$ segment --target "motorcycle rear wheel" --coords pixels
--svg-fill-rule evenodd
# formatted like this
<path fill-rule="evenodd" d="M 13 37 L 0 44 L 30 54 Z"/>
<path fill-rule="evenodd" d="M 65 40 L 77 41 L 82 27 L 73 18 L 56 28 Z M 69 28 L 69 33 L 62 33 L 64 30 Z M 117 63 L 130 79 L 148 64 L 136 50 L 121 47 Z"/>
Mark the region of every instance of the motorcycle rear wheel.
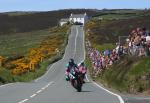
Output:
<path fill-rule="evenodd" d="M 78 86 L 77 89 L 78 92 L 81 92 L 82 89 L 81 86 Z"/>

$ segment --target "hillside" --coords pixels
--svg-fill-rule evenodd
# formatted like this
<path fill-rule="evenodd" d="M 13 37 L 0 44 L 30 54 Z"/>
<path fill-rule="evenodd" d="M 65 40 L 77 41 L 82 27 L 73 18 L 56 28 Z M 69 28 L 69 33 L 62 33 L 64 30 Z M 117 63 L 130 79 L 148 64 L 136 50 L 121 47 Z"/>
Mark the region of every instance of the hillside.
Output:
<path fill-rule="evenodd" d="M 149 56 L 147 57 L 141 57 L 129 56 L 125 55 L 127 56 L 123 56 L 116 62 L 111 66 L 109 66 L 103 70 L 103 71 L 98 74 L 94 74 L 94 70 L 89 58 L 87 56 L 86 62 L 89 69 L 91 75 L 93 79 L 104 84 L 106 87 L 118 90 L 118 91 L 123 93 L 140 94 L 149 95 L 150 93 L 150 65 L 150 60 Z M 144 28 L 142 27 L 144 27 L 150 30 L 150 23 L 149 19 L 150 17 L 149 12 L 143 14 L 143 12 L 138 14 L 133 15 L 132 13 L 132 17 L 127 14 L 113 14 L 113 18 L 111 14 L 102 15 L 103 19 L 98 19 L 102 17 L 101 16 L 95 17 L 90 21 L 87 23 L 86 28 L 86 39 L 88 39 L 91 43 L 93 48 L 97 50 L 101 53 L 105 50 L 109 49 L 110 50 L 115 48 L 117 46 L 115 45 L 118 41 L 118 37 L 121 36 L 129 36 L 130 32 L 134 29 L 138 27 Z"/>
<path fill-rule="evenodd" d="M 150 15 L 146 14 L 148 15 L 142 16 L 140 16 L 129 19 L 122 19 L 114 20 L 116 19 L 110 20 L 103 20 L 93 19 L 88 23 L 87 24 L 87 29 L 91 30 L 89 32 L 89 38 L 92 38 L 91 42 L 94 43 L 102 44 L 105 43 L 114 43 L 118 42 L 118 36 L 128 36 L 131 31 L 132 30 L 138 27 L 144 27 L 148 29 L 149 31 L 150 29 L 150 20 L 149 22 Z"/>
<path fill-rule="evenodd" d="M 116 63 L 102 74 L 98 76 L 102 79 L 100 81 L 104 83 L 106 83 L 107 86 L 111 88 L 114 88 L 120 91 L 121 92 L 126 92 L 134 94 L 138 94 L 142 93 L 146 95 L 150 94 L 150 67 L 150 58 L 148 57 L 139 58 L 133 57 L 125 57 L 120 60 L 122 61 L 119 61 Z"/>
<path fill-rule="evenodd" d="M 16 32 L 14 33 L 23 32 L 28 32 L 36 30 L 46 29 L 50 27 L 57 26 L 60 19 L 63 18 L 67 18 L 69 17 L 71 13 L 85 13 L 85 12 L 90 16 L 92 16 L 96 14 L 96 11 L 88 9 L 72 9 L 68 10 L 60 10 L 56 11 L 40 12 L 17 12 L 1 13 L 0 16 L 0 35 L 5 34 L 10 34 Z"/>

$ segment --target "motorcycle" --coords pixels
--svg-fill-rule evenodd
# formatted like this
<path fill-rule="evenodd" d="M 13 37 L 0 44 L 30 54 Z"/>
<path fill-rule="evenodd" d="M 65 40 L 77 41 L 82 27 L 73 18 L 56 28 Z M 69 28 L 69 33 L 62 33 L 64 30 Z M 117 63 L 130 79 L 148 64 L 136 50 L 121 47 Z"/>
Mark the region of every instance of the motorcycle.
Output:
<path fill-rule="evenodd" d="M 83 80 L 82 76 L 83 77 L 81 73 L 73 72 L 68 74 L 70 75 L 69 76 L 71 84 L 75 89 L 77 89 L 78 92 L 81 92 L 82 90 Z"/>

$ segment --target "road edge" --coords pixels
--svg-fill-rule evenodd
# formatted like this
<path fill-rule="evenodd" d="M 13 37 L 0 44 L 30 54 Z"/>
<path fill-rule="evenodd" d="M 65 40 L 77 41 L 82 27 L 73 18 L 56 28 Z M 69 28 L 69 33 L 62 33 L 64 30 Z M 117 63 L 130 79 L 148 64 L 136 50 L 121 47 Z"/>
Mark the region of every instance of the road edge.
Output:
<path fill-rule="evenodd" d="M 119 99 L 120 103 L 125 103 L 122 97 L 119 95 L 108 90 L 101 86 L 95 82 L 91 80 L 93 84 L 105 91 L 110 94 L 115 96 Z M 83 29 L 83 43 L 84 53 L 84 57 L 82 61 L 84 61 L 86 57 L 85 44 L 85 33 Z M 86 78 L 88 82 L 90 82 L 87 75 L 86 74 Z"/>

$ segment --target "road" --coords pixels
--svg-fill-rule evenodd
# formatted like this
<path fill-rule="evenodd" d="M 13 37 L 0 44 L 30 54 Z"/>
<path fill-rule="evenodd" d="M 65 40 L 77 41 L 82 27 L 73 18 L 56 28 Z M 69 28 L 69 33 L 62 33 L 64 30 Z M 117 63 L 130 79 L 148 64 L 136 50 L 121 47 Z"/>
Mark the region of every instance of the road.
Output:
<path fill-rule="evenodd" d="M 95 83 L 91 81 L 87 80 L 86 84 L 83 85 L 83 91 L 81 92 L 76 92 L 76 91 L 70 84 L 70 83 L 65 81 L 64 72 L 65 74 L 65 65 L 69 59 L 70 58 L 74 58 L 76 63 L 78 63 L 83 60 L 84 60 L 85 56 L 84 38 L 84 34 L 83 27 L 77 26 L 72 26 L 71 29 L 71 34 L 70 34 L 68 43 L 63 59 L 55 63 L 48 67 L 48 72 L 47 70 L 46 74 L 34 81 L 29 83 L 15 83 L 1 86 L 0 89 L 0 103 L 125 103 L 120 96 L 109 91 L 103 88 Z M 131 103 L 137 103 L 135 101 Z M 127 102 L 130 103 L 132 102 Z"/>

